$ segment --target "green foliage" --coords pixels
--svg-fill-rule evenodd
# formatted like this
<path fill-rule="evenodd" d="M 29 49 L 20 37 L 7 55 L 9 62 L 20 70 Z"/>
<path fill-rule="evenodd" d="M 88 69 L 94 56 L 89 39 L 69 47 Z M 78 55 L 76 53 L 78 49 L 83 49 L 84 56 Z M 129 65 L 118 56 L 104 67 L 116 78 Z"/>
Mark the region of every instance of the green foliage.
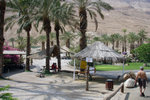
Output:
<path fill-rule="evenodd" d="M 80 47 L 78 46 L 73 45 L 70 49 L 71 51 L 76 53 L 80 51 Z"/>
<path fill-rule="evenodd" d="M 129 43 L 133 43 L 138 40 L 138 36 L 133 32 L 129 32 L 128 36 L 127 37 Z"/>
<path fill-rule="evenodd" d="M 140 61 L 145 62 L 150 62 L 150 43 L 146 44 L 143 44 L 134 50 L 133 53 Z"/>
<path fill-rule="evenodd" d="M 15 98 L 13 98 L 11 93 L 0 93 L 0 99 L 3 100 L 18 100 Z M 8 90 L 10 86 L 6 86 L 1 88 L 0 87 L 0 92 L 5 91 L 7 91 Z"/>
<path fill-rule="evenodd" d="M 112 71 L 119 70 L 123 70 L 123 64 L 119 65 L 112 65 L 105 64 L 101 65 L 96 65 L 96 70 L 99 71 Z M 124 65 L 126 66 L 124 66 L 124 70 L 139 70 L 141 65 L 142 67 L 144 63 L 129 63 L 129 66 Z M 147 70 L 150 70 L 150 67 L 146 67 L 143 69 Z"/>

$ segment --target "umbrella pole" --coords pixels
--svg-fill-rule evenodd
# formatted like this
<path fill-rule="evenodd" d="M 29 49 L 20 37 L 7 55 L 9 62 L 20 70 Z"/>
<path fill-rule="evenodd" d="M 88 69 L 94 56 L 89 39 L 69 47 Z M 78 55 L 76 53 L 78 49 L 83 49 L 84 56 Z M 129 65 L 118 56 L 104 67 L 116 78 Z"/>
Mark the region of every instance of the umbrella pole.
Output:
<path fill-rule="evenodd" d="M 75 58 L 74 61 L 74 71 L 73 76 L 73 80 L 75 80 L 75 72 L 76 68 L 75 63 Z"/>
<path fill-rule="evenodd" d="M 86 76 L 86 91 L 90 90 L 89 89 L 89 81 L 88 83 L 89 77 L 89 66 L 87 64 Z"/>
<path fill-rule="evenodd" d="M 123 67 L 122 76 L 124 73 L 124 68 L 125 62 L 123 58 Z"/>

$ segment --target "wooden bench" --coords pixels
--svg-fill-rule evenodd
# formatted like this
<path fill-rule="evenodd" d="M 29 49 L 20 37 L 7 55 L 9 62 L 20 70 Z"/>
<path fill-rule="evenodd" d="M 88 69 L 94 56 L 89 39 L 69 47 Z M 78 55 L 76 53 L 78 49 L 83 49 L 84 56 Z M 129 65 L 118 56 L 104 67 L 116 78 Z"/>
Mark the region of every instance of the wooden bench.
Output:
<path fill-rule="evenodd" d="M 81 70 L 77 72 L 78 80 L 81 76 L 82 77 L 86 78 L 86 73 L 88 72 L 84 69 L 79 69 Z M 96 69 L 92 67 L 93 68 L 89 68 L 89 80 L 92 80 L 92 76 L 95 74 L 96 70 Z"/>

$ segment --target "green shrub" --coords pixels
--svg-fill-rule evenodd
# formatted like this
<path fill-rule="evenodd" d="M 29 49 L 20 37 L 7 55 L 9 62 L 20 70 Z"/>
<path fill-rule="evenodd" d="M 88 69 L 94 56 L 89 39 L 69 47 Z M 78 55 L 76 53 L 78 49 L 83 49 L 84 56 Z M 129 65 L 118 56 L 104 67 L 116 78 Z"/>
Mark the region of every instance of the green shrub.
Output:
<path fill-rule="evenodd" d="M 137 57 L 138 60 L 144 62 L 145 63 L 150 62 L 150 43 L 146 44 L 143 44 L 134 50 L 133 51 L 134 56 Z"/>
<path fill-rule="evenodd" d="M 15 98 L 13 98 L 11 93 L 0 93 L 0 100 L 18 100 Z M 5 87 L 0 88 L 0 92 L 5 91 L 9 89 L 9 86 L 5 86 Z"/>

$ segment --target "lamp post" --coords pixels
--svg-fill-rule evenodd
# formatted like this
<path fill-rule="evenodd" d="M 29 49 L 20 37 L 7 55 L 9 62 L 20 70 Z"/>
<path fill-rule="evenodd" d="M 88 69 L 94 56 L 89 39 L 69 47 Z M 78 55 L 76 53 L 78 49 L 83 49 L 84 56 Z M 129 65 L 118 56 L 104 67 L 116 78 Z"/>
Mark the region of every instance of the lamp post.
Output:
<path fill-rule="evenodd" d="M 122 53 L 124 57 L 123 60 L 123 67 L 122 76 L 124 73 L 125 61 L 125 55 L 128 55 L 126 54 L 128 53 L 124 52 Z"/>

